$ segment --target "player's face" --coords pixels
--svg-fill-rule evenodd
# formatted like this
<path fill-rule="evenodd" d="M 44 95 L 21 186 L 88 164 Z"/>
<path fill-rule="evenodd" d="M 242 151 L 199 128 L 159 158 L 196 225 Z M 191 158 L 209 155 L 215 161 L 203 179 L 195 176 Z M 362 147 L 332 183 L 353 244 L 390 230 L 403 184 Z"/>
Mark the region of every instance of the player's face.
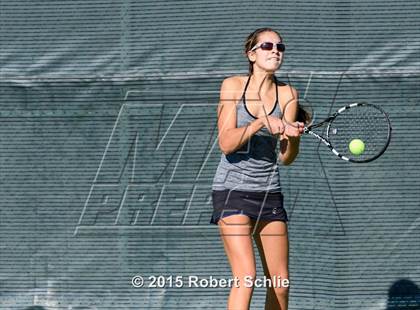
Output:
<path fill-rule="evenodd" d="M 260 48 L 255 49 L 254 51 L 250 52 L 248 57 L 254 62 L 254 72 L 261 71 L 265 71 L 269 73 L 274 73 L 280 66 L 282 62 L 283 58 L 283 52 L 278 50 L 276 44 L 281 42 L 280 37 L 276 33 L 272 32 L 264 32 L 259 35 L 257 46 L 265 42 L 270 42 L 274 44 L 271 50 L 267 50 Z"/>

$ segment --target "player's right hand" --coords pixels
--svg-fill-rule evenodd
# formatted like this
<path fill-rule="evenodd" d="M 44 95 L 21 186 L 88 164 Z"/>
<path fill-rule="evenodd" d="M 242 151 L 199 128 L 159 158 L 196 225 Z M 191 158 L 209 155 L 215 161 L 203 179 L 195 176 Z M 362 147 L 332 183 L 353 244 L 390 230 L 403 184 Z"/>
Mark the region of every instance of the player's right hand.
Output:
<path fill-rule="evenodd" d="M 271 115 L 267 115 L 260 118 L 264 125 L 272 135 L 283 134 L 284 130 L 285 130 L 285 126 L 283 122 L 280 118 Z"/>

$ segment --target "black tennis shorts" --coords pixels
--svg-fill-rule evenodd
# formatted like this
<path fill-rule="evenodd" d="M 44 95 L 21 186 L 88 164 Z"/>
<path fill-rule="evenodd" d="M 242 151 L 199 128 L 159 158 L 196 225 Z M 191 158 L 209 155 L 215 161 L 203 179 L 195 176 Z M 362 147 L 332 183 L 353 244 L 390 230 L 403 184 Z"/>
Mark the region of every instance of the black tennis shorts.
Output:
<path fill-rule="evenodd" d="M 277 220 L 287 222 L 288 220 L 287 214 L 283 204 L 283 196 L 281 192 L 258 192 L 242 191 L 226 189 L 226 190 L 212 190 L 213 212 L 210 222 L 212 224 L 217 224 L 220 219 L 227 216 L 237 214 L 244 214 L 255 220 L 269 220 L 273 221 Z"/>

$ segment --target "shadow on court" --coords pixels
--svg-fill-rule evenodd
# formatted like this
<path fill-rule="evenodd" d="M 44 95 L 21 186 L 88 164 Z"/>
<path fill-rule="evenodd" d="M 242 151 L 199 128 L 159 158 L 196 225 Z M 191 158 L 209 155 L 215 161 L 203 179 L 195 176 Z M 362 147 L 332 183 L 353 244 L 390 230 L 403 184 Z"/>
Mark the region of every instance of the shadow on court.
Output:
<path fill-rule="evenodd" d="M 387 306 L 386 310 L 420 310 L 420 290 L 418 286 L 413 282 L 409 280 L 405 279 L 400 279 L 391 286 L 388 291 L 388 297 Z"/>

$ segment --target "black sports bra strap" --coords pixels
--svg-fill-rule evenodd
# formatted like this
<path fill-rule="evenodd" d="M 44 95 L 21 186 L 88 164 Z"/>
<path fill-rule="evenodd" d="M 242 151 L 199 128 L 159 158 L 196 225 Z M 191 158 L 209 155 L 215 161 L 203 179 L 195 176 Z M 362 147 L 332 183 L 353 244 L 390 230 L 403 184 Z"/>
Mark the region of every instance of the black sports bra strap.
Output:
<path fill-rule="evenodd" d="M 250 74 L 249 76 L 245 86 L 242 96 L 242 98 L 245 98 L 245 93 L 249 84 L 251 76 Z"/>
<path fill-rule="evenodd" d="M 277 80 L 275 76 L 276 75 L 273 75 L 275 84 L 276 94 L 276 105 L 278 102 L 278 87 Z"/>

